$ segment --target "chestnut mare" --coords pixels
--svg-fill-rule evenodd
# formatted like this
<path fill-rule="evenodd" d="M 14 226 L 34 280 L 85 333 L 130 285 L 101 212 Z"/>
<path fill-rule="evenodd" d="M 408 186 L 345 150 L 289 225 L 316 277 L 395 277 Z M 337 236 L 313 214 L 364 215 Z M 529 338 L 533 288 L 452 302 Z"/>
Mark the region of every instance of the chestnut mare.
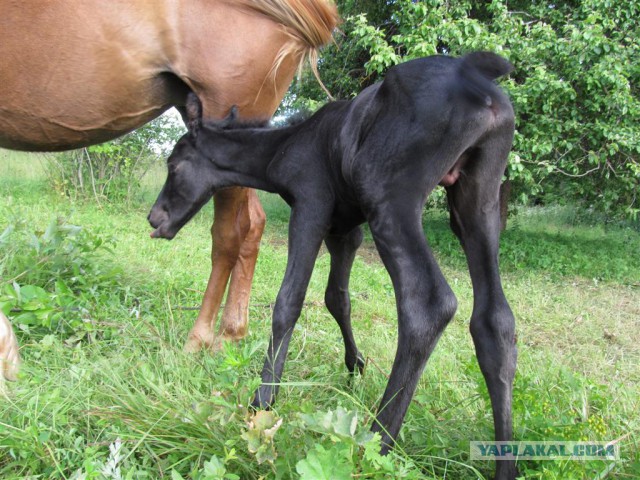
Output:
<path fill-rule="evenodd" d="M 34 151 L 56 151 L 81 147 L 109 140 L 139 127 L 173 106 L 182 107 L 190 90 L 202 100 L 205 118 L 224 118 L 232 105 L 239 105 L 240 116 L 246 119 L 266 120 L 274 113 L 298 68 L 308 57 L 314 69 L 318 48 L 327 43 L 338 20 L 335 4 L 328 0 L 32 0 L 25 2 L 0 0 L 0 147 Z M 212 229 L 212 269 L 199 314 L 185 346 L 188 351 L 217 347 L 220 338 L 239 340 L 246 335 L 249 294 L 265 219 L 264 213 L 254 190 L 234 188 L 216 194 Z M 229 290 L 218 334 L 214 327 L 227 283 Z"/>

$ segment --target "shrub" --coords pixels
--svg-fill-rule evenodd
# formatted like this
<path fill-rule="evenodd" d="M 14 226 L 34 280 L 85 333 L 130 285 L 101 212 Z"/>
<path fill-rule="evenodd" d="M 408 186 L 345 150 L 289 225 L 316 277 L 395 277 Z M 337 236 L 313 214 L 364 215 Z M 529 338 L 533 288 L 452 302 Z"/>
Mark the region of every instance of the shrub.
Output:
<path fill-rule="evenodd" d="M 105 200 L 130 202 L 139 191 L 142 178 L 157 161 L 166 155 L 180 135 L 182 130 L 179 124 L 169 116 L 162 116 L 137 130 L 113 141 L 69 152 L 65 152 L 49 157 L 47 175 L 53 188 L 62 194 L 74 199 L 95 199 L 98 203 Z"/>

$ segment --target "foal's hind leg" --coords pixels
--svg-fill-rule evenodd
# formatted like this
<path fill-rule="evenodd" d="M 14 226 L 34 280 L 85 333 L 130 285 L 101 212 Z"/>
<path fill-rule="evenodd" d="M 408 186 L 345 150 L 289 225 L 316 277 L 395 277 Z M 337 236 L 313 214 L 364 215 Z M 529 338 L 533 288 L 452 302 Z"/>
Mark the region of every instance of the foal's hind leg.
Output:
<path fill-rule="evenodd" d="M 455 313 L 457 304 L 456 299 L 440 270 L 426 242 L 421 222 L 422 198 L 414 198 L 410 204 L 380 206 L 374 214 L 370 216 L 369 222 L 377 248 L 393 283 L 398 311 L 398 339 L 396 355 L 387 386 L 381 401 L 376 421 L 372 427 L 373 431 L 380 431 L 383 443 L 383 452 L 387 451 L 397 436 L 423 369 L 442 332 Z"/>
<path fill-rule="evenodd" d="M 331 256 L 331 266 L 328 283 L 325 294 L 325 303 L 328 309 L 339 325 L 345 343 L 345 361 L 348 371 L 353 373 L 356 366 L 362 374 L 364 366 L 364 361 L 356 346 L 351 326 L 351 305 L 349 295 L 349 279 L 356 252 L 362 241 L 363 236 L 360 226 L 345 235 L 334 236 L 330 235 L 324 240 Z"/>
<path fill-rule="evenodd" d="M 512 385 L 516 368 L 515 323 L 514 318 L 503 292 L 498 267 L 498 257 L 500 226 L 499 190 L 510 142 L 495 141 L 485 144 L 467 163 L 468 167 L 457 183 L 447 189 L 452 228 L 461 241 L 467 257 L 474 293 L 474 303 L 470 326 L 479 364 L 485 378 L 492 403 L 496 441 L 512 441 Z M 496 479 L 511 480 L 516 476 L 515 463 L 511 461 L 497 461 Z"/>

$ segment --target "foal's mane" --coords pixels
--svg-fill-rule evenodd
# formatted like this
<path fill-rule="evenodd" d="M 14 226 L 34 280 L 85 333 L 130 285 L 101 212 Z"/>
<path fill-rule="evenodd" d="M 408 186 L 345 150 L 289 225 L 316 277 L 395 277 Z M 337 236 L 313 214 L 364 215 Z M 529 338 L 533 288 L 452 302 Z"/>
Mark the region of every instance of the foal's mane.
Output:
<path fill-rule="evenodd" d="M 214 130 L 221 130 L 226 131 L 230 130 L 255 129 L 272 130 L 289 127 L 296 126 L 302 123 L 312 116 L 312 112 L 306 111 L 298 111 L 289 116 L 282 123 L 273 123 L 268 121 L 257 119 L 241 119 L 236 117 L 234 113 L 222 120 L 205 120 L 203 123 L 204 126 Z"/>
<path fill-rule="evenodd" d="M 340 20 L 336 6 L 332 0 L 237 0 L 237 2 L 245 8 L 266 16 L 284 27 L 283 31 L 291 38 L 279 51 L 272 67 L 270 75 L 274 78 L 283 61 L 289 56 L 296 55 L 300 57 L 298 68 L 299 74 L 307 59 L 316 78 L 327 94 L 331 96 L 322 83 L 317 68 L 319 48 L 328 43 L 332 38 L 332 32 Z"/>

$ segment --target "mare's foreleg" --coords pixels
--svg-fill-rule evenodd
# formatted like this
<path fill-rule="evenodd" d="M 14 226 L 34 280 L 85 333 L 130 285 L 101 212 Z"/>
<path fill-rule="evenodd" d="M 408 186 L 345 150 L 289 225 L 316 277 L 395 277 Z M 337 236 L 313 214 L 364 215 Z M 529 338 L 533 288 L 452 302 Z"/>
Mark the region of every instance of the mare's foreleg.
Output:
<path fill-rule="evenodd" d="M 211 228 L 212 242 L 212 268 L 199 313 L 185 346 L 186 351 L 197 351 L 203 348 L 219 349 L 221 338 L 238 340 L 246 334 L 248 320 L 247 315 L 249 294 L 258 247 L 258 243 L 264 226 L 264 214 L 256 209 L 252 219 L 249 206 L 254 205 L 258 198 L 252 199 L 255 193 L 246 188 L 231 188 L 217 192 L 214 197 L 214 222 Z M 241 266 L 230 288 L 229 298 L 231 301 L 228 312 L 224 317 L 219 330 L 219 337 L 215 333 L 215 324 L 225 290 L 232 271 L 238 264 L 239 258 Z"/>
<path fill-rule="evenodd" d="M 356 252 L 362 241 L 363 235 L 360 226 L 345 235 L 329 236 L 324 240 L 331 256 L 331 265 L 328 283 L 325 293 L 325 303 L 328 309 L 337 322 L 341 331 L 345 346 L 345 362 L 349 372 L 354 373 L 356 366 L 362 374 L 364 366 L 364 360 L 358 350 L 353 335 L 351 324 L 351 306 L 349 294 L 349 279 Z"/>
<path fill-rule="evenodd" d="M 246 214 L 248 214 L 249 226 L 241 242 L 237 261 L 232 271 L 224 309 L 219 328 L 218 335 L 225 340 L 239 340 L 246 336 L 248 328 L 248 308 L 253 278 L 261 240 L 266 221 L 266 216 L 255 190 L 247 188 L 247 205 Z M 238 223 L 246 221 L 245 211 L 242 211 L 243 219 L 237 219 Z"/>
<path fill-rule="evenodd" d="M 496 441 L 512 441 L 512 387 L 517 359 L 514 317 L 503 292 L 498 266 L 498 256 L 500 229 L 500 213 L 499 190 L 510 142 L 496 142 L 486 144 L 468 164 L 468 169 L 453 186 L 447 188 L 452 228 L 462 243 L 468 262 L 474 293 L 474 303 L 470 326 L 479 364 L 486 381 L 493 408 Z M 496 480 L 513 480 L 516 476 L 515 463 L 511 461 L 498 461 L 496 469 Z"/>

